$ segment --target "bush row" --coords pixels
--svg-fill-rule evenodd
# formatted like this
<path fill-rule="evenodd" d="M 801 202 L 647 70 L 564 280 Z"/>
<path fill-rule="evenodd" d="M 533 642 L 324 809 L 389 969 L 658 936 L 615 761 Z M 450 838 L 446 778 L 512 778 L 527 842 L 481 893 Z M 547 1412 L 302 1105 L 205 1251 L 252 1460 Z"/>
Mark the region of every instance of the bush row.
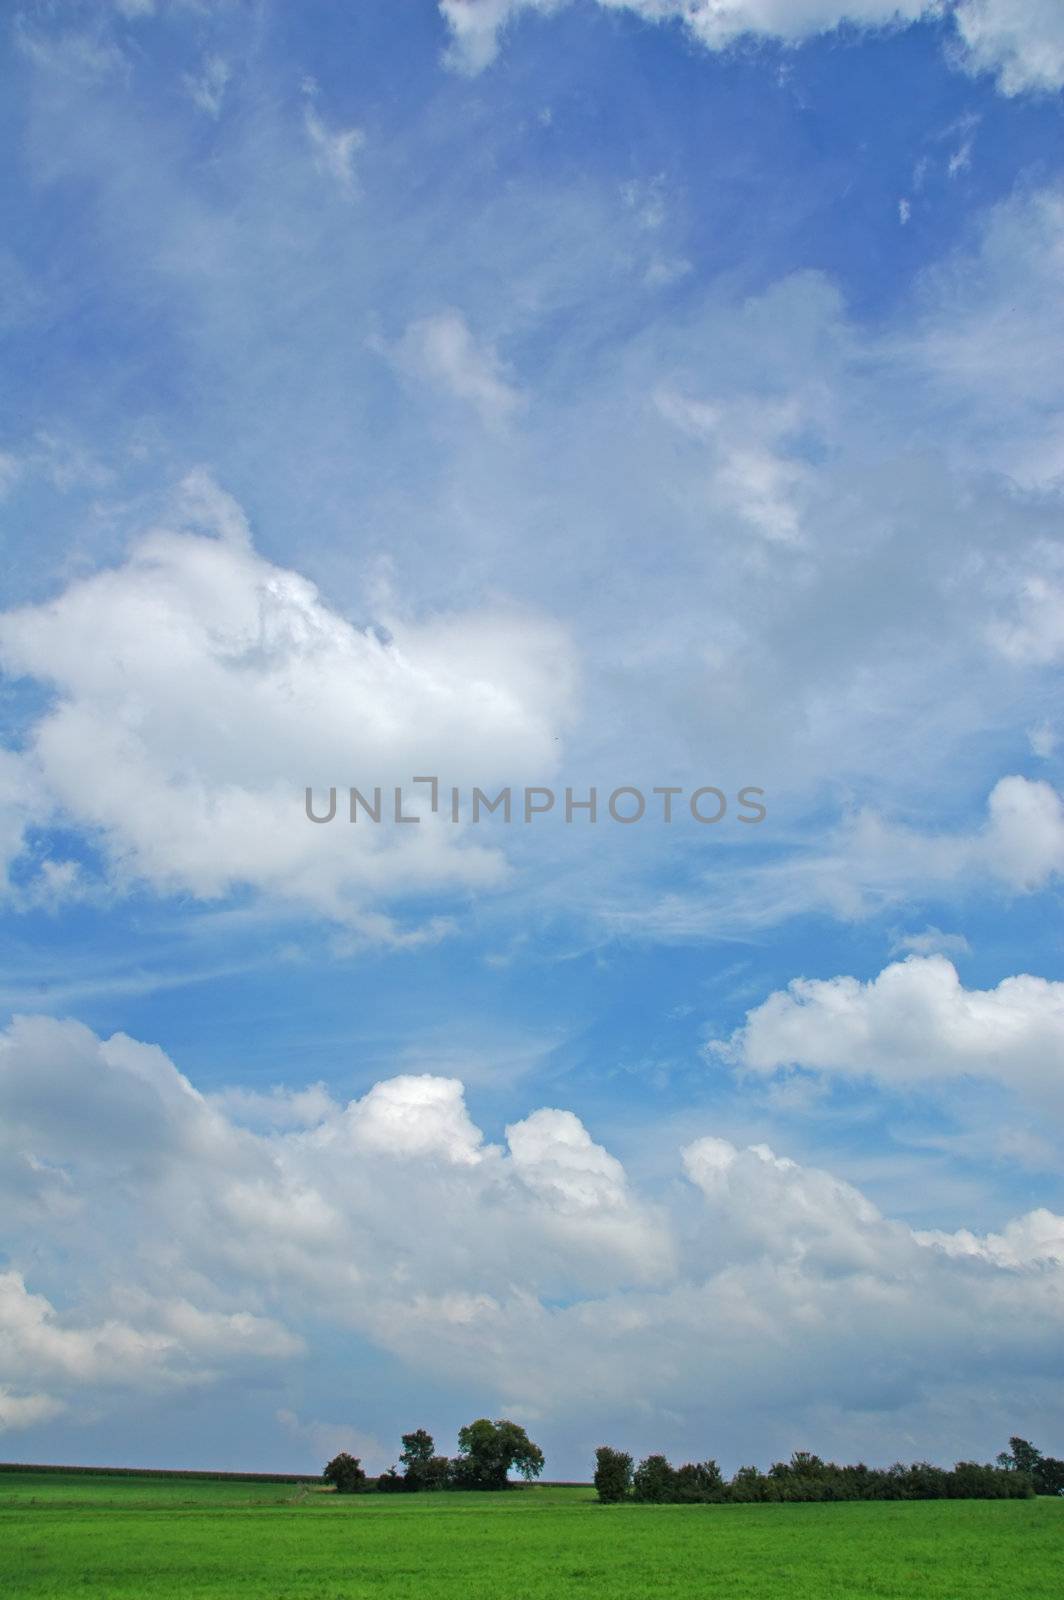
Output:
<path fill-rule="evenodd" d="M 788 1462 L 776 1462 L 765 1473 L 752 1466 L 742 1467 L 727 1481 L 714 1460 L 673 1467 L 663 1455 L 651 1455 L 634 1467 L 631 1455 L 602 1446 L 598 1451 L 594 1481 L 600 1501 L 612 1503 L 628 1500 L 647 1503 L 729 1503 L 1010 1498 L 1028 1498 L 1036 1492 L 1029 1474 L 1013 1467 L 960 1461 L 951 1471 L 925 1462 L 879 1469 L 863 1465 L 841 1466 L 806 1452 L 796 1452 Z"/>

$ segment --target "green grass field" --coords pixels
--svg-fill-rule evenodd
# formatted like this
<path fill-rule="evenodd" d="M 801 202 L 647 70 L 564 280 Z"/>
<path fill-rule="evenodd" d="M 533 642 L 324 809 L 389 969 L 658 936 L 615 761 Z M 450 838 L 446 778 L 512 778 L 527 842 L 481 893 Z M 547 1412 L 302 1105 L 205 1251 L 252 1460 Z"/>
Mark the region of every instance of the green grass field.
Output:
<path fill-rule="evenodd" d="M 1059 1600 L 1064 1591 L 1064 1500 L 757 1506 L 598 1506 L 590 1489 L 538 1487 L 502 1495 L 455 1494 L 339 1497 L 319 1489 L 275 1484 L 0 1474 L 0 1594 L 9 1600 L 95 1595 L 122 1600 L 363 1600 L 459 1600 L 565 1600 L 571 1596 L 633 1600 L 662 1596 L 718 1597 L 722 1600 L 914 1600 Z"/>

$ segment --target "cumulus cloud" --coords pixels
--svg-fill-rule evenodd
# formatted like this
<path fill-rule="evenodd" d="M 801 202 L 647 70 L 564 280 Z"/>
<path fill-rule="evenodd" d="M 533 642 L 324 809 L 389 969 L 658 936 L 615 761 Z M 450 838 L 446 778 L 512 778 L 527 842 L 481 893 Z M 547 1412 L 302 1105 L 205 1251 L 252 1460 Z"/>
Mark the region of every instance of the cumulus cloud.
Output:
<path fill-rule="evenodd" d="M 992 1080 L 1064 1111 L 1064 984 L 1025 974 L 1008 977 L 992 990 L 965 990 L 953 964 L 944 955 L 913 956 L 889 966 L 868 983 L 843 975 L 826 980 L 796 979 L 749 1012 L 745 1024 L 726 1041 L 712 1047 L 743 1068 L 761 1076 L 796 1067 L 819 1073 L 872 1078 L 889 1085 L 900 1086 L 969 1078 Z"/>
<path fill-rule="evenodd" d="M 136 1321 L 112 1316 L 95 1324 L 78 1314 L 61 1316 L 45 1296 L 30 1292 L 20 1271 L 0 1272 L 0 1342 L 3 1348 L 0 1398 L 0 1426 L 28 1426 L 66 1409 L 65 1395 L 135 1389 L 149 1391 L 216 1382 L 225 1371 L 249 1357 L 287 1360 L 302 1352 L 302 1341 L 273 1320 L 240 1310 L 228 1313 L 205 1310 L 181 1299 L 155 1297 L 135 1288 L 119 1289 L 114 1298 L 131 1306 Z M 29 1386 L 29 1393 L 11 1385 Z"/>
<path fill-rule="evenodd" d="M 0 1277 L 0 1382 L 32 1423 L 32 1406 L 104 1409 L 120 1394 L 215 1382 L 252 1364 L 286 1367 L 333 1327 L 357 1332 L 413 1367 L 540 1417 L 557 1419 L 571 1407 L 660 1430 L 697 1395 L 699 1421 L 766 1404 L 794 1425 L 832 1410 L 918 1407 L 929 1385 L 962 1408 L 967 1386 L 1020 1350 L 1036 1364 L 1060 1347 L 1063 1219 L 1037 1210 L 992 1234 L 916 1232 L 885 1217 L 855 1187 L 756 1144 L 745 1149 L 707 1132 L 686 1144 L 667 1203 L 638 1194 L 621 1164 L 569 1110 L 545 1107 L 508 1126 L 503 1144 L 491 1144 L 471 1120 L 458 1082 L 421 1075 L 383 1081 L 349 1105 L 321 1102 L 314 1125 L 254 1133 L 197 1093 L 159 1049 L 122 1037 L 101 1041 L 78 1025 L 37 1018 L 16 1022 L 0 1049 L 0 1089 L 5 1109 L 0 1160 L 9 1269 Z M 986 1025 L 1011 1047 L 1033 1052 L 1035 1023 L 1002 1022 L 1003 1016 L 1037 1008 L 1024 986 L 980 998 L 979 1022 L 945 1019 L 959 1040 L 948 1047 L 969 1060 Z M 320 1447 L 334 1424 L 303 1422 L 287 1411 L 283 1426 Z M 924 997 L 925 1021 L 960 1006 Z M 819 995 L 792 998 L 815 1013 Z M 63 1207 L 42 1203 L 58 1189 Z"/>
<path fill-rule="evenodd" d="M 461 1081 L 424 1075 L 404 1075 L 375 1085 L 362 1100 L 350 1104 L 339 1137 L 368 1152 L 385 1152 L 398 1158 L 441 1156 L 452 1165 L 474 1165 L 482 1159 L 481 1136 L 467 1113 Z M 319 1142 L 332 1142 L 333 1130 L 321 1130 Z"/>
<path fill-rule="evenodd" d="M 428 790 L 411 787 L 412 777 L 436 773 L 444 785 L 543 781 L 553 767 L 572 698 L 572 650 L 558 627 L 499 609 L 413 621 L 390 617 L 388 629 L 355 626 L 327 604 L 310 582 L 256 554 L 240 507 L 202 475 L 189 482 L 184 530 L 157 529 L 138 541 L 125 564 L 75 582 L 51 601 L 0 616 L 0 657 L 9 673 L 35 678 L 52 689 L 52 703 L 30 729 L 22 753 L 5 752 L 0 777 L 0 841 L 11 855 L 36 795 L 45 797 L 37 821 L 52 812 L 97 840 L 113 884 L 144 882 L 163 893 L 185 892 L 209 901 L 244 885 L 388 937 L 389 923 L 372 921 L 371 903 L 404 891 L 497 884 L 506 871 L 502 855 L 430 812 Z M 369 795 L 380 785 L 390 815 L 394 786 L 405 786 L 405 815 L 422 815 L 415 826 L 347 822 L 345 784 Z M 305 787 L 314 787 L 316 814 L 326 813 L 329 787 L 339 788 L 337 821 L 315 827 L 304 815 Z"/>
<path fill-rule="evenodd" d="M 950 1256 L 987 1261 L 997 1266 L 1015 1269 L 1041 1265 L 1064 1266 L 1064 1218 L 1044 1208 L 1038 1208 L 1022 1217 L 1010 1221 L 1000 1234 L 991 1233 L 980 1237 L 967 1230 L 958 1230 L 952 1233 L 936 1230 L 921 1231 L 916 1234 L 918 1241 L 940 1249 Z"/>
<path fill-rule="evenodd" d="M 62 1404 L 50 1396 L 41 1394 L 17 1394 L 0 1384 L 0 1433 L 31 1427 L 39 1423 L 50 1420 L 62 1412 Z"/>
<path fill-rule="evenodd" d="M 972 73 L 989 72 L 995 75 L 1002 93 L 1012 96 L 1024 91 L 1054 92 L 1064 86 L 1064 12 L 1056 0 L 962 0 L 955 13 L 956 28 L 963 45 L 963 63 Z"/>
<path fill-rule="evenodd" d="M 1064 872 L 1064 804 L 1059 793 L 1049 783 L 1012 776 L 999 781 L 989 797 L 987 827 L 973 846 L 976 853 L 984 858 L 990 870 L 1009 885 L 1022 891 L 1031 891 L 1042 887 Z"/>

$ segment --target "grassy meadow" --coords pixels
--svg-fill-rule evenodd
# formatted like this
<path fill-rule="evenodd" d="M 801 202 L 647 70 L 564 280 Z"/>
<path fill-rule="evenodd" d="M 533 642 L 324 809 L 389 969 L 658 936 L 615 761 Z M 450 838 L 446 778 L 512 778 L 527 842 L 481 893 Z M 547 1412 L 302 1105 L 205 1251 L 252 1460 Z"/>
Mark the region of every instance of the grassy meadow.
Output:
<path fill-rule="evenodd" d="M 914 1600 L 1058 1600 L 1064 1589 L 1064 1499 L 722 1506 L 598 1506 L 591 1488 L 534 1487 L 509 1493 L 339 1496 L 312 1485 L 38 1474 L 0 1474 L 0 1594 L 18 1600 L 94 1595 L 121 1600 L 349 1600 L 380 1596 L 392 1600 L 533 1600 L 642 1600 L 646 1597 L 718 1597 L 722 1600 Z"/>

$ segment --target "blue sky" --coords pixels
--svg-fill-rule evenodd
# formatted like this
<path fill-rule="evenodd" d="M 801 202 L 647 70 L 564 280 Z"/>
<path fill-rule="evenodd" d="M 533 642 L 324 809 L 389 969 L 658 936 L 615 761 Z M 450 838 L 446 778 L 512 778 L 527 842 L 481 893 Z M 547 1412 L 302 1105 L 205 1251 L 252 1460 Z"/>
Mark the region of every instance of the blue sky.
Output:
<path fill-rule="evenodd" d="M 1059 1452 L 1064 1021 L 1059 898 L 1064 859 L 1058 668 L 1064 655 L 1061 98 L 1064 22 L 1049 0 L 890 5 L 878 0 L 415 0 L 354 6 L 67 0 L 21 8 L 5 24 L 0 262 L 2 606 L 0 1192 L 0 1453 L 11 1458 L 308 1470 L 341 1444 L 386 1467 L 405 1428 L 427 1425 L 445 1448 L 471 1414 L 514 1414 L 544 1446 L 553 1475 L 581 1474 L 599 1442 L 738 1464 L 806 1448 L 866 1459 L 989 1457 L 1017 1430 Z M 416 825 L 344 820 L 349 785 L 402 789 Z M 472 788 L 514 790 L 516 819 L 471 821 Z M 318 828 L 304 817 L 304 788 L 340 789 L 338 819 Z M 650 799 L 638 825 L 612 821 L 607 796 L 627 784 Z M 731 802 L 719 824 L 695 822 L 686 799 L 711 784 Z M 430 772 L 462 795 L 456 824 L 411 779 Z M 552 813 L 518 821 L 525 786 L 552 788 Z M 738 820 L 743 787 L 764 791 L 764 821 Z M 601 816 L 563 816 L 594 785 Z M 652 790 L 682 790 L 671 825 Z"/>

